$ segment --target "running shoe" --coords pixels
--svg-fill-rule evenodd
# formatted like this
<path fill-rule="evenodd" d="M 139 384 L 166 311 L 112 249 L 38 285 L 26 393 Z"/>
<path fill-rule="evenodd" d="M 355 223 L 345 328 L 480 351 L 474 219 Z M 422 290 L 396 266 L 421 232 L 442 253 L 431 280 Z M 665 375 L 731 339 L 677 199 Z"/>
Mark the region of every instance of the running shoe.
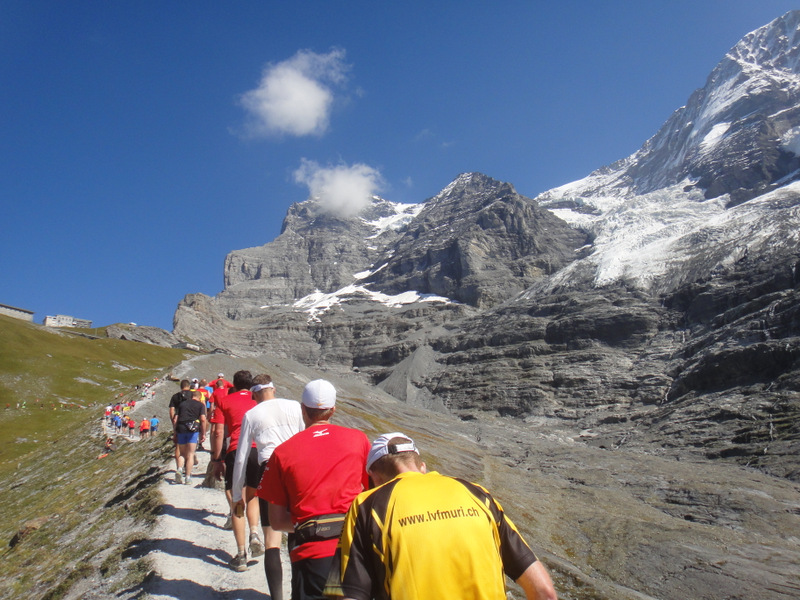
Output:
<path fill-rule="evenodd" d="M 186 473 L 184 477 L 184 483 L 188 485 L 191 485 L 192 483 L 191 479 L 191 475 L 188 473 Z"/>
<path fill-rule="evenodd" d="M 246 554 L 238 554 L 228 563 L 232 570 L 239 572 L 247 571 L 247 558 Z"/>
<path fill-rule="evenodd" d="M 257 533 L 254 532 L 250 534 L 249 545 L 251 554 L 253 558 L 263 555 L 265 552 L 265 548 L 263 543 Z"/>
<path fill-rule="evenodd" d="M 175 473 L 175 483 L 178 484 L 182 484 L 183 482 L 183 476 L 180 470 L 176 470 Z"/>
<path fill-rule="evenodd" d="M 232 522 L 232 518 L 229 514 L 223 527 L 224 530 L 232 530 L 233 527 Z"/>

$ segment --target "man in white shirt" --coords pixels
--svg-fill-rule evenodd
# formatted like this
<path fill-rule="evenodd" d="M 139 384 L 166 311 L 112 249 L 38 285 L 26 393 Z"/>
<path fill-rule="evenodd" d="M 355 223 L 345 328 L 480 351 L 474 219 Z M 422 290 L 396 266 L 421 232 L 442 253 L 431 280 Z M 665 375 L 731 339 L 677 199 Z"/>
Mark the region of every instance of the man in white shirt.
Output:
<path fill-rule="evenodd" d="M 275 389 L 270 376 L 263 374 L 254 377 L 251 391 L 257 405 L 245 413 L 242 422 L 238 448 L 234 465 L 232 496 L 234 510 L 244 510 L 242 491 L 245 485 L 245 465 L 248 453 L 239 449 L 248 449 L 254 441 L 257 448 L 259 465 L 263 469 L 276 447 L 303 429 L 304 425 L 300 403 L 296 401 L 275 397 Z M 264 567 L 270 595 L 273 600 L 282 600 L 282 568 L 280 556 L 281 532 L 270 527 L 268 503 L 259 497 L 261 519 L 265 543 Z M 252 497 L 256 490 L 248 487 L 245 491 L 246 497 Z"/>

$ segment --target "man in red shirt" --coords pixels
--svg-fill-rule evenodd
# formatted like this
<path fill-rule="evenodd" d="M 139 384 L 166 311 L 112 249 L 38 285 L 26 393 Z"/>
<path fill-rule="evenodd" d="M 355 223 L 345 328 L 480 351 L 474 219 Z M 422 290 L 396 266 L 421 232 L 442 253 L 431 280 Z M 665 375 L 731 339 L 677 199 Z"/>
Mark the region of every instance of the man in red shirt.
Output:
<path fill-rule="evenodd" d="M 209 401 L 209 408 L 208 406 L 209 413 L 212 417 L 216 406 L 218 402 L 224 398 L 229 395 L 230 388 L 225 386 L 225 382 L 221 380 L 217 380 L 214 391 Z"/>
<path fill-rule="evenodd" d="M 219 479 L 224 472 L 225 488 L 229 504 L 233 508 L 231 491 L 233 480 L 234 465 L 244 414 L 256 405 L 249 390 L 252 386 L 252 376 L 250 372 L 242 370 L 234 373 L 234 387 L 236 391 L 219 400 L 211 417 L 212 429 L 212 461 L 214 468 L 214 475 Z M 261 469 L 258 462 L 257 448 L 253 442 L 246 464 L 245 484 L 246 517 L 250 532 L 250 549 L 253 557 L 264 554 L 264 546 L 259 534 L 260 524 L 259 504 L 254 492 L 261 478 Z M 243 571 L 247 569 L 246 533 L 245 514 L 237 514 L 232 509 L 232 524 L 237 547 L 237 555 L 229 562 L 229 566 L 236 571 Z M 228 443 L 226 454 L 222 456 L 224 436 L 227 429 Z M 248 494 L 247 487 L 251 488 Z"/>
<path fill-rule="evenodd" d="M 225 379 L 223 373 L 219 373 L 216 379 L 210 381 L 208 385 L 214 389 L 216 389 L 218 382 L 222 382 L 224 387 L 227 389 L 233 387 L 233 384 Z"/>
<path fill-rule="evenodd" d="M 345 513 L 356 496 L 368 486 L 368 476 L 365 469 L 370 443 L 365 434 L 358 430 L 331 424 L 330 419 L 335 411 L 336 391 L 330 381 L 316 380 L 306 385 L 302 397 L 302 413 L 306 428 L 278 446 L 269 459 L 257 494 L 269 503 L 270 524 L 275 529 L 295 533 L 295 546 L 289 551 L 292 564 L 292 600 L 322 600 L 325 583 L 335 552 Z"/>

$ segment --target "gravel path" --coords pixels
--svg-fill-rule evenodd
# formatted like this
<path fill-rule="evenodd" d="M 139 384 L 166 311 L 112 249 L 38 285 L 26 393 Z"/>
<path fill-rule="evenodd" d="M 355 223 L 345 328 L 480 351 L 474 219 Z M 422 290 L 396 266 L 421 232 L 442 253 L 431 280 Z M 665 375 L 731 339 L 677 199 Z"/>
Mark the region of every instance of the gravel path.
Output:
<path fill-rule="evenodd" d="M 263 557 L 249 559 L 247 572 L 235 572 L 227 566 L 236 549 L 232 531 L 223 529 L 228 513 L 228 507 L 224 492 L 201 486 L 209 458 L 208 452 L 199 452 L 192 485 L 174 483 L 174 471 L 170 470 L 159 485 L 164 501 L 163 511 L 152 533 L 153 550 L 150 554 L 153 560 L 156 574 L 145 586 L 150 600 L 180 599 L 207 600 L 248 600 L 269 598 L 263 566 Z M 284 598 L 290 598 L 290 570 L 284 537 L 282 556 L 284 563 Z"/>

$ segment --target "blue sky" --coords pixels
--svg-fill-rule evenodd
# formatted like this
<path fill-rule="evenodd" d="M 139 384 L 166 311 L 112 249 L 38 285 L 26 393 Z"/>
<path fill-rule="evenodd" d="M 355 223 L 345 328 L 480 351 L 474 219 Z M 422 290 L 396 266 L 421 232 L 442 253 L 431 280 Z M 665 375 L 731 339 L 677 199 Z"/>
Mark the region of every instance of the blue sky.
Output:
<path fill-rule="evenodd" d="M 0 8 L 0 193 L 4 216 L 0 302 L 34 311 L 37 323 L 46 315 L 67 314 L 103 325 L 127 321 L 170 329 L 176 304 L 188 293 L 216 294 L 222 289 L 224 257 L 232 250 L 265 244 L 277 236 L 288 207 L 317 191 L 334 188 L 376 193 L 389 200 L 412 203 L 432 197 L 461 172 L 478 171 L 511 184 L 529 198 L 635 152 L 704 81 L 715 65 L 740 38 L 797 6 L 780 0 L 548 2 L 366 2 L 159 2 L 6 0 Z"/>

